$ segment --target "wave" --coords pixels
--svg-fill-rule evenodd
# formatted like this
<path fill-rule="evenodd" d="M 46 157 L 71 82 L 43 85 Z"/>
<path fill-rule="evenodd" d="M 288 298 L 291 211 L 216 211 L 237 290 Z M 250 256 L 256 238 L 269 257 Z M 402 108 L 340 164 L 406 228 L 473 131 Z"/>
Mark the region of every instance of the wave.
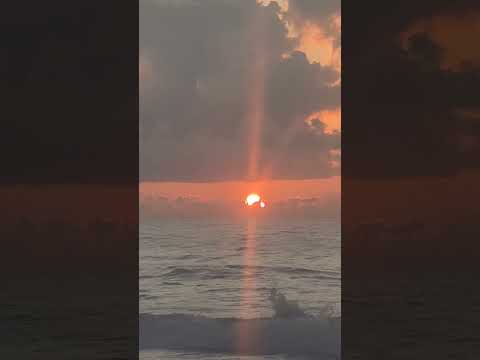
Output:
<path fill-rule="evenodd" d="M 272 318 L 241 319 L 237 318 L 211 318 L 203 316 L 184 314 L 156 315 L 152 314 L 140 314 L 139 343 L 141 350 L 152 349 L 162 349 L 195 352 L 228 353 L 247 355 L 269 355 L 280 354 L 301 356 L 313 359 L 335 359 L 340 358 L 340 318 L 335 318 L 325 314 L 321 316 L 312 316 L 305 313 L 297 303 L 290 301 L 282 294 L 274 289 L 271 293 L 270 298 L 275 314 Z"/>
<path fill-rule="evenodd" d="M 289 300 L 281 293 L 276 289 L 272 289 L 270 295 L 269 299 L 273 305 L 274 315 L 275 318 L 304 318 L 308 316 L 300 307 L 297 302 Z"/>
<path fill-rule="evenodd" d="M 298 276 L 326 280 L 340 280 L 340 274 L 334 271 L 320 270 L 315 270 L 304 268 L 300 268 L 281 266 L 276 266 L 228 265 L 223 267 L 201 266 L 193 266 L 186 268 L 171 266 L 160 276 L 168 279 L 177 278 L 188 280 L 189 279 L 201 279 L 206 280 L 213 279 L 234 278 L 256 277 L 258 275 L 264 274 L 272 272 L 287 274 L 291 276 Z"/>

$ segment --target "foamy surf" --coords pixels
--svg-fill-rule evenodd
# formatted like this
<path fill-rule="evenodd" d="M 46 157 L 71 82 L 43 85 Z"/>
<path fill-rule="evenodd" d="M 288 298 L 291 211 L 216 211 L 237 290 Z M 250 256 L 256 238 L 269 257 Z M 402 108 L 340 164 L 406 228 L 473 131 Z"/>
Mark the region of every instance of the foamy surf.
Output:
<path fill-rule="evenodd" d="M 271 355 L 280 354 L 305 357 L 319 360 L 340 358 L 340 319 L 329 316 L 310 316 L 304 313 L 296 303 L 287 300 L 284 295 L 273 289 L 270 297 L 275 311 L 275 316 L 271 318 L 241 319 L 237 318 L 213 318 L 184 314 L 159 315 L 145 314 L 140 314 L 140 350 L 159 349 L 182 351 L 251 355 Z"/>

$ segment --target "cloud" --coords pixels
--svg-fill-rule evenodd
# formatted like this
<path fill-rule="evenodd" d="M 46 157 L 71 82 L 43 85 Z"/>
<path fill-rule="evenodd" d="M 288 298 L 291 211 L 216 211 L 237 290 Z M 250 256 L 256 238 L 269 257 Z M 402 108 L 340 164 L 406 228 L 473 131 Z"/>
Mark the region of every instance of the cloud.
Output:
<path fill-rule="evenodd" d="M 290 27 L 292 32 L 298 34 L 299 40 L 299 45 L 297 49 L 305 52 L 311 61 L 316 61 L 324 65 L 333 66 L 339 73 L 341 65 L 341 16 L 340 1 L 336 0 L 325 0 L 321 1 L 313 0 L 289 0 L 289 10 L 285 17 Z"/>
<path fill-rule="evenodd" d="M 140 180 L 179 181 L 205 181 L 240 180 L 248 177 L 252 133 L 251 118 L 257 112 L 261 119 L 258 132 L 258 176 L 273 178 L 318 178 L 327 177 L 338 173 L 338 167 L 332 165 L 329 153 L 340 146 L 340 134 L 320 125 L 314 129 L 305 121 L 311 114 L 334 112 L 340 108 L 340 86 L 332 86 L 338 77 L 338 71 L 333 64 L 311 62 L 304 52 L 296 51 L 300 39 L 289 37 L 286 23 L 279 15 L 281 8 L 275 3 L 263 6 L 253 1 L 187 1 L 174 5 L 170 2 L 141 0 L 140 8 Z"/>
<path fill-rule="evenodd" d="M 339 14 L 341 9 L 341 2 L 337 0 L 324 0 L 320 1 L 316 0 L 289 0 L 289 11 L 291 14 L 291 16 L 297 17 L 301 20 L 311 21 L 320 24 L 322 24 L 329 19 L 332 15 Z"/>
<path fill-rule="evenodd" d="M 413 23 L 402 33 L 401 37 L 405 48 L 409 48 L 409 39 L 416 36 L 422 35 L 443 50 L 441 68 L 445 70 L 461 71 L 463 67 L 470 65 L 473 66 L 480 66 L 480 50 L 478 46 L 473 46 L 471 39 L 480 35 L 480 8 L 475 11 L 460 14 L 450 13 L 439 13 L 429 17 L 421 18 Z"/>
<path fill-rule="evenodd" d="M 172 217 L 193 216 L 200 216 L 198 217 L 213 215 L 220 215 L 224 212 L 225 204 L 219 204 L 212 202 L 201 201 L 200 199 L 192 197 L 187 197 L 179 196 L 174 199 L 170 199 L 166 197 L 158 196 L 142 196 L 140 200 L 140 209 L 141 217 L 145 216 L 158 217 L 168 216 Z"/>
<path fill-rule="evenodd" d="M 378 1 L 376 5 L 364 10 L 359 3 L 354 12 L 353 5 L 348 14 L 355 13 L 354 17 L 344 19 L 344 80 L 342 89 L 344 108 L 342 112 L 344 119 L 342 142 L 348 147 L 342 154 L 342 160 L 345 165 L 341 175 L 348 177 L 375 178 L 393 178 L 417 176 L 441 176 L 455 174 L 465 170 L 480 167 L 479 129 L 470 115 L 476 113 L 478 108 L 477 90 L 480 85 L 480 67 L 475 66 L 475 61 L 463 67 L 444 66 L 451 63 L 453 38 L 462 43 L 468 42 L 474 49 L 476 37 L 473 33 L 466 37 L 462 28 L 456 28 L 461 22 L 449 21 L 449 38 L 437 38 L 436 26 L 432 32 L 415 25 L 446 13 L 469 17 L 479 5 L 469 1 L 450 2 L 426 1 L 412 6 L 413 1 L 391 4 Z M 373 26 L 365 27 L 366 22 Z"/>
<path fill-rule="evenodd" d="M 194 197 L 182 196 L 171 198 L 150 195 L 140 197 L 140 206 L 141 218 L 156 217 L 203 217 L 216 216 L 241 217 L 248 216 L 248 210 L 240 206 L 239 202 L 204 200 Z M 291 198 L 281 201 L 267 202 L 267 207 L 262 211 L 261 216 L 271 217 L 320 216 L 338 216 L 340 211 L 340 193 L 332 193 L 327 196 L 306 198 L 300 197 Z"/>

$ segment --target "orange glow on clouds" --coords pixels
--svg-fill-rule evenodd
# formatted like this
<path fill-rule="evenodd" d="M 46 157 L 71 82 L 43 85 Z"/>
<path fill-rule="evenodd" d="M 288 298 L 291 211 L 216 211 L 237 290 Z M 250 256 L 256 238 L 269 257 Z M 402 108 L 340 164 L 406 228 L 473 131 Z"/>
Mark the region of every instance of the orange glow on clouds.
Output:
<path fill-rule="evenodd" d="M 335 38 L 339 36 L 341 31 L 341 15 L 337 13 L 330 16 L 326 24 L 321 25 L 317 23 L 305 22 L 301 19 L 288 19 L 289 11 L 289 0 L 257 0 L 257 3 L 267 7 L 271 2 L 276 2 L 280 8 L 279 18 L 284 22 L 289 38 L 298 38 L 300 44 L 294 49 L 303 52 L 311 63 L 316 62 L 324 66 L 333 67 L 340 75 L 341 67 L 341 49 L 335 45 Z M 290 55 L 288 53 L 281 55 L 284 59 Z M 339 85 L 340 81 L 338 79 L 333 85 Z M 328 26 L 330 34 L 325 30 Z"/>
<path fill-rule="evenodd" d="M 307 117 L 305 121 L 309 126 L 313 127 L 313 120 L 317 119 L 323 122 L 326 126 L 325 132 L 328 134 L 332 134 L 335 132 L 341 132 L 341 110 L 342 109 L 338 108 L 333 110 L 325 110 L 318 112 L 313 113 Z"/>
<path fill-rule="evenodd" d="M 306 23 L 299 33 L 299 45 L 296 49 L 305 53 L 310 62 L 315 62 L 319 63 L 323 66 L 331 66 L 339 72 L 340 70 L 340 51 L 334 46 L 334 38 L 326 34 L 325 30 L 317 24 L 310 23 Z"/>

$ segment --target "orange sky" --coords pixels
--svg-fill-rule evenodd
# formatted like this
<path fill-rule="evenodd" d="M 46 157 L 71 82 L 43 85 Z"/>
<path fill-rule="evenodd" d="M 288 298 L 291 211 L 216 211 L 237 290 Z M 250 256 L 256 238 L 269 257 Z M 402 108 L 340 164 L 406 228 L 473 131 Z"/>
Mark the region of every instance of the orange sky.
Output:
<path fill-rule="evenodd" d="M 145 182 L 140 184 L 140 196 L 150 195 L 149 194 L 171 198 L 176 198 L 180 196 L 189 197 L 196 197 L 203 201 L 243 201 L 246 196 L 252 192 L 258 192 L 266 201 L 273 202 L 286 200 L 292 198 L 309 198 L 316 197 L 320 198 L 334 194 L 340 193 L 340 176 L 330 178 L 324 179 L 302 180 L 279 180 L 260 182 L 248 182 L 238 181 L 206 183 L 153 182 Z"/>

